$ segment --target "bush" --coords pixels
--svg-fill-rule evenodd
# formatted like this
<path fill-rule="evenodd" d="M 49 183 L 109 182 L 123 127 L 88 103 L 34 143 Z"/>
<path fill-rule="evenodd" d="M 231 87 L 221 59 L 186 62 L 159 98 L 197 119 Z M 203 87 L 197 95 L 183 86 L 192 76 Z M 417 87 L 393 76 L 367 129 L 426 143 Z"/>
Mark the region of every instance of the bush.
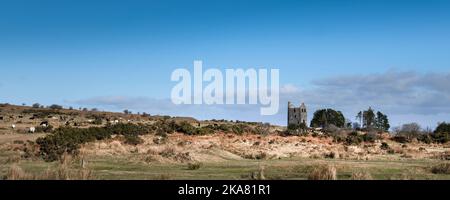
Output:
<path fill-rule="evenodd" d="M 104 127 L 92 127 L 83 129 L 79 128 L 63 127 L 56 129 L 53 133 L 42 138 L 38 138 L 36 141 L 40 148 L 40 156 L 47 161 L 54 161 L 59 159 L 64 153 L 73 154 L 78 154 L 78 150 L 81 144 L 89 142 L 111 138 L 111 135 L 125 135 L 126 141 L 132 144 L 138 144 L 140 141 L 137 135 L 142 135 L 148 133 L 148 128 L 142 125 L 126 124 L 117 124 L 115 125 L 108 125 Z"/>
<path fill-rule="evenodd" d="M 190 124 L 191 123 L 185 122 L 184 121 L 177 127 L 177 131 L 188 135 L 197 135 L 198 133 L 198 132 L 197 128 L 196 128 Z"/>
<path fill-rule="evenodd" d="M 260 151 L 262 152 L 259 152 L 259 153 L 255 155 L 255 159 L 260 160 L 266 159 L 268 156 L 268 154 L 264 152 Z"/>
<path fill-rule="evenodd" d="M 353 144 L 357 145 L 364 141 L 364 140 L 363 136 L 358 135 L 358 133 L 357 132 L 353 132 L 351 133 L 346 137 L 346 141 L 345 141 L 347 145 L 353 145 Z"/>
<path fill-rule="evenodd" d="M 450 133 L 450 123 L 448 123 L 442 122 L 444 123 L 440 123 L 436 128 L 434 132 L 435 133 Z"/>
<path fill-rule="evenodd" d="M 307 130 L 306 124 L 303 123 L 299 125 L 295 124 L 289 124 L 285 132 L 284 131 L 284 135 L 300 135 L 307 134 L 306 130 Z"/>
<path fill-rule="evenodd" d="M 231 130 L 230 126 L 229 126 L 225 124 L 219 124 L 221 125 L 214 126 L 215 130 L 224 132 L 226 133 L 231 131 Z"/>
<path fill-rule="evenodd" d="M 55 104 L 52 105 L 48 107 L 51 109 L 58 110 L 64 109 L 63 108 L 63 107 L 59 105 Z"/>
<path fill-rule="evenodd" d="M 376 133 L 372 132 L 368 132 L 370 133 L 367 133 L 362 136 L 363 140 L 363 141 L 367 142 L 371 142 L 371 143 L 375 142 L 375 140 L 379 139 L 379 137 Z"/>
<path fill-rule="evenodd" d="M 103 122 L 102 118 L 98 117 L 96 117 L 91 123 L 95 125 L 101 125 Z"/>
<path fill-rule="evenodd" d="M 450 133 L 446 132 L 437 132 L 433 134 L 432 133 L 432 137 L 435 142 L 440 143 L 446 143 L 450 141 Z"/>
<path fill-rule="evenodd" d="M 233 133 L 240 135 L 242 135 L 244 132 L 244 125 L 240 124 L 241 125 L 235 125 L 231 127 L 233 128 L 231 128 Z"/>
<path fill-rule="evenodd" d="M 53 128 L 53 126 L 51 125 L 50 125 L 43 127 L 44 126 L 39 126 L 35 128 L 35 132 L 38 133 L 43 133 L 41 132 L 45 133 L 49 133 L 52 132 Z"/>
<path fill-rule="evenodd" d="M 124 136 L 125 140 L 125 144 L 134 145 L 142 144 L 145 141 L 138 136 L 136 135 L 126 135 Z"/>
<path fill-rule="evenodd" d="M 436 165 L 431 168 L 431 172 L 435 174 L 450 174 L 450 163 L 442 163 L 437 165 Z"/>
<path fill-rule="evenodd" d="M 199 135 L 206 135 L 214 133 L 214 130 L 212 128 L 208 127 L 201 127 L 203 128 L 199 128 L 198 127 L 197 132 L 196 134 Z"/>
<path fill-rule="evenodd" d="M 200 168 L 201 167 L 201 163 L 197 162 L 193 163 L 189 163 L 187 164 L 187 168 L 190 170 L 196 170 Z"/>
<path fill-rule="evenodd" d="M 380 149 L 386 150 L 390 149 L 389 145 L 387 143 L 383 142 L 380 147 Z"/>
<path fill-rule="evenodd" d="M 411 140 L 405 136 L 398 135 L 396 136 L 395 136 L 391 139 L 394 141 L 400 143 L 407 143 L 411 142 Z"/>
<path fill-rule="evenodd" d="M 421 129 L 419 125 L 415 123 L 407 124 L 403 125 L 401 129 L 402 130 L 397 130 L 397 135 L 391 139 L 393 140 L 400 143 L 408 143 L 412 141 L 415 137 L 418 141 L 428 144 L 433 143 L 445 143 L 449 141 L 450 141 L 450 123 L 447 123 L 443 122 L 445 123 L 440 123 L 433 133 L 430 133 L 426 131 L 421 131 Z"/>
<path fill-rule="evenodd" d="M 332 151 L 328 153 L 326 153 L 324 154 L 324 158 L 328 158 L 333 159 L 338 157 L 339 156 L 338 153 L 336 153 Z"/>
<path fill-rule="evenodd" d="M 434 140 L 430 134 L 422 134 L 424 135 L 420 135 L 417 139 L 419 141 L 424 143 L 429 144 L 433 142 L 434 142 Z"/>

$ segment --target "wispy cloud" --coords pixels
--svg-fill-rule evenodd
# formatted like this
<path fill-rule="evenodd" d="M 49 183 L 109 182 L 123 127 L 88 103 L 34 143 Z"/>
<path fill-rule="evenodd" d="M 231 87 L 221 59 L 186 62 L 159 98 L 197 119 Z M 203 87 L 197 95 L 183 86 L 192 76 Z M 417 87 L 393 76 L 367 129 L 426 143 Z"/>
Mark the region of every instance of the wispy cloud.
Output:
<path fill-rule="evenodd" d="M 388 71 L 381 74 L 375 74 L 331 77 L 326 79 L 318 80 L 313 82 L 314 88 L 297 94 L 302 97 L 308 102 L 319 105 L 326 105 L 331 106 L 335 105 L 347 107 L 370 105 L 382 108 L 396 114 L 437 114 L 450 112 L 450 88 L 447 86 L 450 85 L 450 74 L 446 73 L 436 74 L 437 73 L 422 74 L 415 72 L 408 72 Z"/>

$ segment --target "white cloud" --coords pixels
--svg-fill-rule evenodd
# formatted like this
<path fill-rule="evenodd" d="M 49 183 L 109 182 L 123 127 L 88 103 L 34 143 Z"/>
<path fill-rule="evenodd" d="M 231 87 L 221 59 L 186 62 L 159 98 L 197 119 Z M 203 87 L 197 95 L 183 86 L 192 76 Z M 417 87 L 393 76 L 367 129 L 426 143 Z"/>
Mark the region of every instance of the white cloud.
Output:
<path fill-rule="evenodd" d="M 292 84 L 285 84 L 280 87 L 280 94 L 294 94 L 300 92 L 300 89 L 296 86 Z"/>

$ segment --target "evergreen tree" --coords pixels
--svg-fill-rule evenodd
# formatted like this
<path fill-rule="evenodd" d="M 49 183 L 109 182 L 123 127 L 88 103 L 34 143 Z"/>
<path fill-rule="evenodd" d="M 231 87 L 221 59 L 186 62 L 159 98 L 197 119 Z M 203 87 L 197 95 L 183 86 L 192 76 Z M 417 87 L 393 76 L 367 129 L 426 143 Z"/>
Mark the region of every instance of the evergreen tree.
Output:
<path fill-rule="evenodd" d="M 334 125 L 338 127 L 344 127 L 345 125 L 345 119 L 341 111 L 336 111 L 332 109 L 320 109 L 322 110 L 317 110 L 314 114 L 313 118 L 311 122 L 311 127 L 322 127 L 324 128 L 329 126 L 330 125 Z"/>

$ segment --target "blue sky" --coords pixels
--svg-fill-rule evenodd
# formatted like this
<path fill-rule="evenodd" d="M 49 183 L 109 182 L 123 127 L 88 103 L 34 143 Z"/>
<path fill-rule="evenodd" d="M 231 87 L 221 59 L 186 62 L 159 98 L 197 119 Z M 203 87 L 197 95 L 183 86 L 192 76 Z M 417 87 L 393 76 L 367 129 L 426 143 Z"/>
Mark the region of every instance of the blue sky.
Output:
<path fill-rule="evenodd" d="M 450 1 L 380 1 L 199 1 L 106 1 L 68 0 L 52 1 L 0 0 L 0 101 L 19 104 L 39 102 L 45 104 L 54 103 L 121 111 L 126 108 L 158 114 L 189 115 L 200 118 L 219 118 L 268 121 L 279 124 L 285 124 L 284 101 L 290 100 L 298 104 L 303 101 L 310 107 L 311 116 L 314 110 L 323 107 L 331 107 L 342 110 L 346 117 L 353 120 L 356 111 L 371 106 L 390 115 L 393 125 L 415 121 L 425 126 L 435 126 L 436 122 L 450 120 L 450 92 L 446 85 L 450 80 Z M 256 116 L 259 111 L 250 107 L 246 110 L 209 107 L 174 109 L 166 102 L 175 83 L 170 81 L 171 72 L 177 68 L 184 67 L 191 68 L 194 60 L 203 60 L 204 68 L 238 68 L 263 67 L 280 69 L 280 82 L 283 87 L 293 88 L 282 95 L 281 114 L 269 117 Z M 364 77 L 356 83 L 347 80 L 353 80 Z M 381 86 L 375 80 L 386 81 Z M 419 97 L 426 91 L 427 97 Z M 380 96 L 369 95 L 372 91 Z M 344 81 L 346 85 L 335 86 Z"/>

